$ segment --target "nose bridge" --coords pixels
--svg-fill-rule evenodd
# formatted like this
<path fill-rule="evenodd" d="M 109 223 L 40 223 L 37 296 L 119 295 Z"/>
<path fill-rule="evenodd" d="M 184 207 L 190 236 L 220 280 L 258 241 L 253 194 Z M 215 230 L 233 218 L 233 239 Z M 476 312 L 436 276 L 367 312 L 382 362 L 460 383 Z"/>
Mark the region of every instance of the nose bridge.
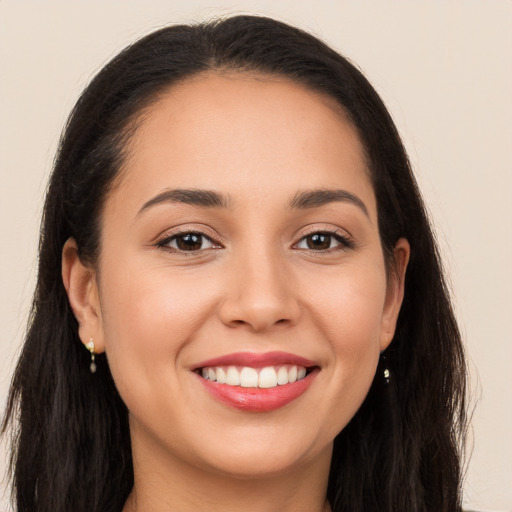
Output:
<path fill-rule="evenodd" d="M 276 324 L 293 323 L 298 319 L 299 307 L 295 297 L 293 280 L 286 261 L 286 256 L 276 244 L 270 244 L 267 239 L 266 243 L 254 243 L 246 246 L 244 250 L 236 251 L 232 262 L 230 286 L 222 308 L 222 315 L 224 323 L 232 326 L 237 325 L 244 325 L 249 326 L 256 331 L 264 330 Z"/>

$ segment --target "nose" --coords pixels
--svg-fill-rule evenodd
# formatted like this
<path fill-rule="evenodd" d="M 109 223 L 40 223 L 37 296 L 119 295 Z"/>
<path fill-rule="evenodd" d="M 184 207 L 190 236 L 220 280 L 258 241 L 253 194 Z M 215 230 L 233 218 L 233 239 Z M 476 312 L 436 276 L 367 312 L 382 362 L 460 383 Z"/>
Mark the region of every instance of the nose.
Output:
<path fill-rule="evenodd" d="M 297 285 L 283 258 L 269 250 L 262 254 L 262 250 L 257 253 L 239 255 L 238 261 L 232 261 L 228 271 L 227 287 L 226 293 L 220 307 L 220 317 L 222 322 L 229 327 L 244 327 L 254 332 L 262 332 L 279 325 L 283 326 L 296 324 L 300 315 L 300 306 Z"/>

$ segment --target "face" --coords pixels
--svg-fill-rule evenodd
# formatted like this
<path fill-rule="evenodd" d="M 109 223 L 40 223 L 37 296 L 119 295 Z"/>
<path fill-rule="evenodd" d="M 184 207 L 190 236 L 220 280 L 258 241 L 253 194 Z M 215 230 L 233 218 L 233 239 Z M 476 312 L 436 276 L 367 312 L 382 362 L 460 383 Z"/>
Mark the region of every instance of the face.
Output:
<path fill-rule="evenodd" d="M 205 470 L 242 476 L 277 474 L 329 458 L 332 442 L 361 406 L 374 377 L 379 356 L 391 340 L 401 299 L 404 263 L 397 275 L 387 276 L 379 237 L 375 197 L 357 135 L 333 100 L 282 79 L 262 76 L 209 74 L 198 76 L 170 89 L 144 114 L 130 145 L 119 183 L 107 199 L 102 219 L 101 254 L 90 290 L 93 318 L 80 324 L 84 342 L 93 334 L 98 352 L 105 351 L 119 392 L 128 407 L 134 451 Z M 396 253 L 407 253 L 403 240 Z"/>

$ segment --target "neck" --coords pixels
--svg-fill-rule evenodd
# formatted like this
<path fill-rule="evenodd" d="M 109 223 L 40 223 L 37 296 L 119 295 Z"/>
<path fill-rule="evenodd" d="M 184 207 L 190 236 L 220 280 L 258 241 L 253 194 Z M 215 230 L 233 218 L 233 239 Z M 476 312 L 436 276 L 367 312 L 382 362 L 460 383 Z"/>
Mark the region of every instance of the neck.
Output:
<path fill-rule="evenodd" d="M 227 487 L 223 484 L 221 493 L 217 492 L 212 495 L 211 490 L 203 490 L 204 494 L 199 495 L 199 489 L 185 499 L 181 492 L 176 492 L 172 497 L 153 494 L 147 489 L 134 488 L 123 508 L 123 512 L 197 512 L 205 510 L 212 512 L 238 512 L 242 510 L 246 512 L 331 512 L 330 506 L 324 495 L 313 500 L 311 496 L 303 496 L 304 493 L 288 494 L 283 494 L 284 488 L 276 490 L 259 482 L 254 482 L 255 486 L 251 489 L 243 485 L 231 486 Z M 173 486 L 173 491 L 177 490 Z"/>

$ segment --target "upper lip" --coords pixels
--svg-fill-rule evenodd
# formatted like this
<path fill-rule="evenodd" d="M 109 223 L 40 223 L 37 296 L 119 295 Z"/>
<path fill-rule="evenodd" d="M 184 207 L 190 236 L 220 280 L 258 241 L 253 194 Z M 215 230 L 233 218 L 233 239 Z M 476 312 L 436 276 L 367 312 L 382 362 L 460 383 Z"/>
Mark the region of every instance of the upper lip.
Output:
<path fill-rule="evenodd" d="M 196 370 L 200 368 L 222 366 L 239 366 L 257 368 L 262 368 L 268 366 L 274 366 L 287 364 L 294 365 L 299 365 L 307 368 L 319 365 L 315 362 L 294 354 L 277 351 L 263 353 L 243 352 L 232 353 L 203 361 L 193 366 L 192 370 Z"/>

